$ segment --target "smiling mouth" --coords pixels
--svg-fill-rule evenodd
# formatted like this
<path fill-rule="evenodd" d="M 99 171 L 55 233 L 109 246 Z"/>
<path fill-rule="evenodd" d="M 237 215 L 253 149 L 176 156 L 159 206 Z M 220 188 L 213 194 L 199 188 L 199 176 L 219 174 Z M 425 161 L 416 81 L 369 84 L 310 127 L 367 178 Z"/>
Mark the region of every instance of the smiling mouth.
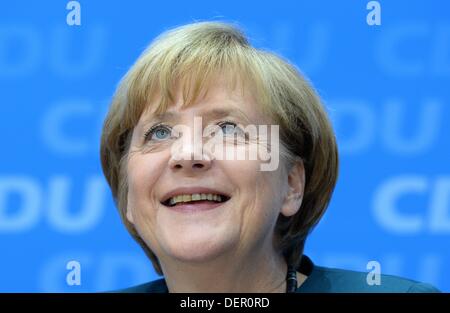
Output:
<path fill-rule="evenodd" d="M 174 207 L 179 206 L 185 204 L 202 204 L 202 203 L 206 204 L 223 203 L 229 200 L 230 197 L 223 195 L 219 194 L 203 193 L 198 193 L 194 194 L 185 194 L 179 195 L 172 197 L 161 203 L 168 207 Z"/>

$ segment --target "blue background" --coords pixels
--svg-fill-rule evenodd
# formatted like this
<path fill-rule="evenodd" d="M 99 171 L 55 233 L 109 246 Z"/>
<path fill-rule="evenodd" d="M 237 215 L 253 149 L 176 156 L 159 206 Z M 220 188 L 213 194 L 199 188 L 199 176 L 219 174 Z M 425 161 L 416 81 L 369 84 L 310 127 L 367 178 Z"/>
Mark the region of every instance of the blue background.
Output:
<path fill-rule="evenodd" d="M 67 26 L 67 1 L 5 1 L 0 7 L 0 123 L 2 138 L 0 161 L 0 292 L 33 292 L 56 291 L 68 292 L 112 290 L 154 279 L 156 275 L 144 254 L 122 225 L 101 172 L 98 152 L 101 126 L 112 95 L 119 80 L 151 40 L 165 29 L 199 20 L 237 21 L 246 31 L 254 44 L 282 54 L 296 64 L 312 81 L 321 95 L 334 123 L 340 148 L 341 166 L 339 181 L 327 213 L 308 241 L 305 251 L 317 264 L 366 271 L 367 262 L 374 260 L 380 262 L 382 273 L 399 275 L 431 283 L 444 291 L 450 291 L 450 97 L 450 1 L 381 1 L 381 26 L 368 26 L 366 1 L 81 1 L 81 26 Z M 66 263 L 75 259 L 81 263 L 81 286 L 68 286 Z"/>

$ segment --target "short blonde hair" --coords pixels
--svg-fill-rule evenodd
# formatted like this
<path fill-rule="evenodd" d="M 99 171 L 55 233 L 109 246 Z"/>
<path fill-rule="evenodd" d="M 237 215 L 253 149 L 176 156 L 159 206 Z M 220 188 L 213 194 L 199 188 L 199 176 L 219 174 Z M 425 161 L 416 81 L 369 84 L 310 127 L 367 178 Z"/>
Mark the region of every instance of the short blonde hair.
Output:
<path fill-rule="evenodd" d="M 261 107 L 280 127 L 280 140 L 291 159 L 301 158 L 304 164 L 306 181 L 302 204 L 299 211 L 292 217 L 279 216 L 276 226 L 277 248 L 283 253 L 287 262 L 298 265 L 300 261 L 306 238 L 326 210 L 336 183 L 338 172 L 338 154 L 334 133 L 326 113 L 316 92 L 295 67 L 275 54 L 252 47 L 239 28 L 231 24 L 219 22 L 199 22 L 176 28 L 162 34 L 145 50 L 119 83 L 103 126 L 100 150 L 101 161 L 103 171 L 122 219 L 128 230 L 150 258 L 157 273 L 162 275 L 162 270 L 157 257 L 149 248 L 126 217 L 127 193 L 128 192 L 126 166 L 127 156 L 132 132 L 142 114 L 152 102 L 155 112 L 163 112 L 174 100 L 175 85 L 180 83 L 185 107 L 196 101 L 215 79 L 216 75 L 227 76 L 234 86 L 237 82 L 248 87 L 243 89 L 250 90 Z"/>

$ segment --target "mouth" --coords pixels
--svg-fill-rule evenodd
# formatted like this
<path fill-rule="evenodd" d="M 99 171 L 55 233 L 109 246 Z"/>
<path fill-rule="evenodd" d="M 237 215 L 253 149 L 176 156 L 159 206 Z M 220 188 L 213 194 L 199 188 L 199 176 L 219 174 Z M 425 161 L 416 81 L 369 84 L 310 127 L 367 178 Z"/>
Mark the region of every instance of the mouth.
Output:
<path fill-rule="evenodd" d="M 173 208 L 176 207 L 180 207 L 188 205 L 192 206 L 193 205 L 199 205 L 203 207 L 217 207 L 217 204 L 222 204 L 228 201 L 230 197 L 224 194 L 216 193 L 184 193 L 182 194 L 174 195 L 161 202 L 164 206 Z"/>

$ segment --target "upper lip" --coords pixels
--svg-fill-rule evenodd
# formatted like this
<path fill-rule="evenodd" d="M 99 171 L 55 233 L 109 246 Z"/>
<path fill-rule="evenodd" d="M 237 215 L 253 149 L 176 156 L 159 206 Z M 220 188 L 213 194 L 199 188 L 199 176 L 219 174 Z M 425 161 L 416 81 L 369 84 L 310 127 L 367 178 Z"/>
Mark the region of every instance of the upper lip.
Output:
<path fill-rule="evenodd" d="M 163 203 L 169 200 L 169 199 L 178 195 L 189 194 L 198 194 L 202 193 L 206 194 L 210 193 L 212 194 L 216 194 L 224 196 L 228 198 L 230 197 L 227 193 L 214 189 L 203 187 L 181 187 L 173 190 L 167 193 L 162 197 L 161 202 L 162 203 Z"/>

